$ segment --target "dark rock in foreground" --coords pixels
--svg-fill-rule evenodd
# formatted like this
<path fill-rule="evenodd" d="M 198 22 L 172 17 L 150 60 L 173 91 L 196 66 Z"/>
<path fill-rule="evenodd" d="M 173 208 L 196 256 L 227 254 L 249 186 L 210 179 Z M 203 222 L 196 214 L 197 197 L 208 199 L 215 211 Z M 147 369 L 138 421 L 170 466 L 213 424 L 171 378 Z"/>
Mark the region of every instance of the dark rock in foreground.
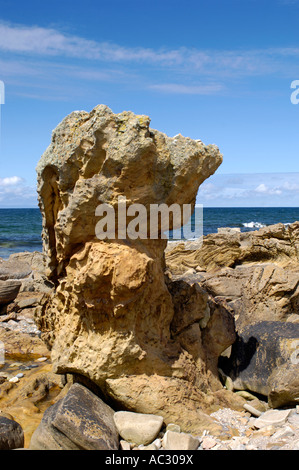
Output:
<path fill-rule="evenodd" d="M 30 450 L 117 450 L 119 445 L 119 438 L 113 419 L 114 411 L 99 398 L 89 390 L 78 383 L 72 385 L 65 397 L 54 405 L 47 409 L 39 426 L 33 434 L 30 444 Z"/>
<path fill-rule="evenodd" d="M 22 427 L 16 422 L 5 417 L 0 417 L 0 450 L 11 450 L 24 447 L 24 435 Z"/>
<path fill-rule="evenodd" d="M 299 359 L 298 361 L 299 339 L 299 324 L 297 323 L 275 321 L 275 322 L 262 321 L 248 326 L 239 335 L 237 340 L 232 347 L 232 352 L 230 358 L 220 358 L 220 367 L 233 381 L 233 385 L 236 390 L 248 390 L 271 398 L 271 405 L 274 407 L 286 405 L 293 405 L 297 403 L 298 393 Z"/>

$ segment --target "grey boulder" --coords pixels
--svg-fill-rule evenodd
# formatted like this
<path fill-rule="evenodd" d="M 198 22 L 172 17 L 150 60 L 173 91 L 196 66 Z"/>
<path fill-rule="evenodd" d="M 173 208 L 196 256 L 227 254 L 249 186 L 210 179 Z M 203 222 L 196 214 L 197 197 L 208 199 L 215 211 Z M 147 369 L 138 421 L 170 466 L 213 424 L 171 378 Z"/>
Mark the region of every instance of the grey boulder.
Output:
<path fill-rule="evenodd" d="M 70 388 L 65 397 L 49 408 L 47 409 L 39 426 L 32 436 L 29 448 L 31 450 L 118 450 L 119 444 L 119 437 L 113 419 L 114 411 L 107 405 L 96 395 L 80 384 L 74 383 Z"/>

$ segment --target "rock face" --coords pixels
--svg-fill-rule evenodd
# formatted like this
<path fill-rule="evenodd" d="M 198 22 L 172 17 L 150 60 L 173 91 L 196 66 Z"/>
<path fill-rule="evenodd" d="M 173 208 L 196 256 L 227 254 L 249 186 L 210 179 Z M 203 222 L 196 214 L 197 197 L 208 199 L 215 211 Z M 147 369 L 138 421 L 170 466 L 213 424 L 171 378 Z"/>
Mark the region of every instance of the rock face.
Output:
<path fill-rule="evenodd" d="M 39 202 L 43 218 L 44 251 L 47 257 L 47 276 L 56 284 L 56 290 L 40 313 L 38 323 L 43 338 L 52 350 L 53 369 L 58 373 L 73 372 L 87 377 L 100 386 L 103 392 L 129 411 L 160 414 L 167 420 L 174 422 L 172 408 L 176 409 L 176 417 L 186 430 L 194 428 L 201 418 L 201 405 L 215 405 L 217 398 L 206 395 L 221 388 L 217 372 L 218 355 L 234 341 L 234 321 L 225 309 L 210 301 L 206 293 L 192 285 L 172 284 L 165 276 L 164 250 L 168 241 L 164 239 L 123 239 L 118 232 L 116 239 L 100 240 L 95 236 L 95 228 L 99 220 L 95 210 L 100 203 L 112 206 L 119 221 L 118 198 L 125 197 L 128 204 L 142 204 L 148 212 L 151 204 L 179 205 L 188 204 L 194 207 L 198 186 L 215 172 L 222 160 L 218 147 L 180 136 L 171 138 L 149 127 L 149 118 L 128 112 L 115 115 L 109 108 L 100 105 L 91 112 L 76 112 L 66 117 L 53 133 L 51 143 L 37 166 Z M 214 338 L 213 331 L 221 333 L 218 338 Z"/>
<path fill-rule="evenodd" d="M 206 236 L 201 247 L 197 248 L 188 243 L 183 243 L 175 245 L 169 244 L 166 254 L 166 264 L 174 279 L 180 278 L 199 283 L 212 297 L 224 299 L 233 312 L 237 327 L 240 331 L 245 327 L 258 321 L 284 321 L 290 319 L 294 320 L 298 311 L 299 301 L 299 221 L 286 227 L 282 224 L 266 227 L 254 232 L 241 233 L 236 231 L 216 233 Z"/>
<path fill-rule="evenodd" d="M 266 396 L 270 398 L 269 403 L 272 407 L 296 405 L 298 397 L 299 383 L 298 379 L 299 375 L 299 362 L 298 358 L 299 352 L 299 324 L 295 323 L 278 321 L 272 322 L 263 321 L 255 323 L 244 328 L 237 340 L 232 347 L 232 352 L 230 358 L 220 358 L 220 366 L 223 371 L 232 378 L 235 390 L 249 390 Z"/>

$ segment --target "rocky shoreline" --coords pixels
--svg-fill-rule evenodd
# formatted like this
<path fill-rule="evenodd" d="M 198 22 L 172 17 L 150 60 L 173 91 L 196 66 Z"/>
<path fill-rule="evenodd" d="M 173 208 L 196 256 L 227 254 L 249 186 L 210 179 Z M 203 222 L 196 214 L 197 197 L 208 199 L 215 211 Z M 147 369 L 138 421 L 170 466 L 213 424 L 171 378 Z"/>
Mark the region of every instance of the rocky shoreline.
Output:
<path fill-rule="evenodd" d="M 25 448 L 44 447 L 35 443 L 43 439 L 43 422 L 45 412 L 67 398 L 69 393 L 73 393 L 74 387 L 93 394 L 93 399 L 98 400 L 99 410 L 104 405 L 100 391 L 74 374 L 56 374 L 52 372 L 51 353 L 41 338 L 41 332 L 36 325 L 36 317 L 51 289 L 45 274 L 44 256 L 37 252 L 33 254 L 25 253 L 14 255 L 7 261 L 2 260 L 0 264 L 0 278 L 2 282 L 18 279 L 21 284 L 20 290 L 14 299 L 2 306 L 0 318 L 0 340 L 5 346 L 5 363 L 0 366 L 0 436 L 2 436 L 2 421 L 9 420 L 21 425 L 23 440 L 10 440 L 12 447 L 22 442 Z M 220 368 L 225 368 L 226 353 L 221 359 L 218 371 L 225 389 L 235 396 L 234 406 L 220 407 L 209 415 L 215 425 L 214 433 L 210 420 L 200 434 L 184 433 L 178 424 L 166 423 L 160 418 L 161 426 L 151 442 L 144 440 L 143 433 L 134 443 L 121 429 L 117 429 L 114 450 L 222 450 L 299 450 L 299 412 L 296 400 L 298 393 L 298 384 L 293 384 L 294 402 L 279 403 L 274 408 L 269 397 L 263 395 L 242 377 L 234 380 Z M 149 414 L 131 413 L 126 421 L 137 432 L 144 429 L 145 423 L 141 428 L 138 422 L 140 416 L 146 418 Z M 263 322 L 271 327 L 291 324 L 298 325 L 296 314 L 290 314 L 290 321 Z M 290 383 L 284 381 L 283 397 L 290 397 L 291 392 L 286 390 Z M 185 279 L 194 274 L 187 265 L 186 271 L 180 277 Z M 223 280 L 222 268 L 212 272 Z M 294 364 L 294 379 L 298 379 L 298 364 Z M 20 435 L 20 429 L 12 428 L 6 436 L 10 433 Z M 267 348 L 271 351 L 271 341 L 265 342 L 264 357 Z M 151 429 L 153 417 L 158 415 L 149 415 L 149 428 Z M 75 449 L 78 444 L 73 443 L 70 447 Z M 249 264 L 247 268 L 250 272 L 253 265 Z M 260 375 L 260 383 L 265 379 Z M 107 450 L 107 442 L 102 448 Z M 200 276 L 206 273 L 200 270 Z M 1 437 L 0 443 L 6 440 Z M 280 364 L 283 357 L 279 356 Z M 167 269 L 171 268 L 170 261 Z M 251 379 L 253 374 L 249 371 Z M 114 411 L 110 408 L 113 416 Z M 35 262 L 31 265 L 33 258 Z"/>
<path fill-rule="evenodd" d="M 19 253 L 0 263 L 0 449 L 25 448 L 35 450 L 213 450 L 298 449 L 299 347 L 299 221 L 286 227 L 281 224 L 248 233 L 222 229 L 204 238 L 200 244 L 185 242 L 173 245 L 162 238 L 162 226 L 158 224 L 159 238 L 125 238 L 121 236 L 104 240 L 95 236 L 99 201 L 120 217 L 122 210 L 118 204 L 121 197 L 148 210 L 153 203 L 194 207 L 199 185 L 216 171 L 223 160 L 218 148 L 179 135 L 171 138 L 149 127 L 150 118 L 126 112 L 117 115 L 101 104 L 90 113 L 76 112 L 66 117 L 53 133 L 51 144 L 42 157 L 37 167 L 39 203 L 43 219 L 43 253 Z"/>

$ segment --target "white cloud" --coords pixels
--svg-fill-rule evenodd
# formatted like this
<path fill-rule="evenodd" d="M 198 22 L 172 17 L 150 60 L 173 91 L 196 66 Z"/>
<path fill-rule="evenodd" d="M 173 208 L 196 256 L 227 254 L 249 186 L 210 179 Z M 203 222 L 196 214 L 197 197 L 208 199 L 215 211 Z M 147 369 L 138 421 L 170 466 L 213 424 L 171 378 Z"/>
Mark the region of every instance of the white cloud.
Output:
<path fill-rule="evenodd" d="M 282 206 L 299 207 L 299 173 L 282 173 L 226 175 L 216 173 L 200 186 L 198 193 L 197 202 L 212 206 L 231 206 L 250 206 L 258 207 L 265 206 Z"/>
<path fill-rule="evenodd" d="M 37 203 L 37 198 L 36 189 L 31 187 L 27 186 L 25 180 L 18 176 L 8 177 L 0 178 L 0 207 L 36 207 Z"/>
<path fill-rule="evenodd" d="M 160 48 L 155 49 L 140 47 L 127 47 L 109 42 L 99 42 L 74 35 L 70 35 L 52 28 L 45 28 L 37 26 L 27 27 L 29 26 L 7 24 L 2 22 L 0 26 L 0 50 L 12 53 L 48 56 L 66 56 L 70 58 L 75 58 L 118 63 L 139 62 L 158 65 L 162 67 L 180 67 L 181 72 L 186 67 L 191 70 L 210 76 L 215 74 L 215 70 L 227 76 L 233 76 L 260 75 L 278 72 L 282 73 L 281 62 L 289 56 L 299 56 L 299 48 L 280 48 L 244 50 L 201 50 L 194 48 L 182 47 L 175 49 Z M 181 92 L 186 93 L 183 87 Z"/>
<path fill-rule="evenodd" d="M 14 186 L 19 184 L 23 182 L 23 180 L 21 177 L 17 176 L 12 176 L 14 177 L 10 177 L 0 178 L 0 188 L 3 187 Z"/>
<path fill-rule="evenodd" d="M 282 194 L 282 190 L 279 188 L 269 188 L 266 184 L 262 183 L 256 187 L 255 190 L 258 193 L 273 195 L 280 195 Z"/>

